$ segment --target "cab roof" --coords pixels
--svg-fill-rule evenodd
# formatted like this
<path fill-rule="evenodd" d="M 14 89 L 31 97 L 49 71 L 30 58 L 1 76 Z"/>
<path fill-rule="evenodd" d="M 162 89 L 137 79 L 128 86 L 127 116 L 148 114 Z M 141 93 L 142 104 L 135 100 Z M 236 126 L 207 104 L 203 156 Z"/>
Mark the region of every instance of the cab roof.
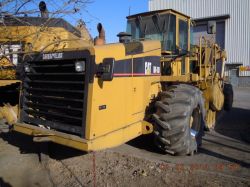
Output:
<path fill-rule="evenodd" d="M 189 19 L 190 17 L 182 13 L 172 9 L 161 9 L 163 10 L 150 11 L 142 13 L 132 15 L 128 16 L 127 15 L 127 19 L 137 18 L 139 16 L 143 16 L 141 17 L 152 15 L 159 13 L 159 14 L 166 13 L 173 13 L 181 15 Z"/>

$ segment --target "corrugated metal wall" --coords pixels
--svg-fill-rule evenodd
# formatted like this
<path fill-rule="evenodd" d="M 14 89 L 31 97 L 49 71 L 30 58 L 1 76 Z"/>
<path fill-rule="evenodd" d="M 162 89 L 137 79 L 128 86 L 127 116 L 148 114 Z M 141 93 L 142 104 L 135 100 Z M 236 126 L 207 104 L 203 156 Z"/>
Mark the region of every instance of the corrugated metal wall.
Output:
<path fill-rule="evenodd" d="M 250 0 L 149 0 L 149 9 L 150 11 L 162 9 L 166 9 L 171 8 L 184 13 L 194 18 L 200 18 L 205 17 L 218 16 L 228 14 L 230 15 L 230 18 L 226 20 L 225 25 L 225 48 L 228 54 L 228 63 L 243 63 L 244 66 L 250 66 Z M 242 72 L 239 76 L 250 76 L 250 72 Z"/>

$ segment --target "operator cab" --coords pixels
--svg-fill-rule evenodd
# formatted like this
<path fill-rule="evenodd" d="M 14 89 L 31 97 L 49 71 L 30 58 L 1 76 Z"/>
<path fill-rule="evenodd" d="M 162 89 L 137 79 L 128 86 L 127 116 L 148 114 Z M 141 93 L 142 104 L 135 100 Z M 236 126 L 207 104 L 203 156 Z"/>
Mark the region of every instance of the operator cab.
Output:
<path fill-rule="evenodd" d="M 132 41 L 149 40 L 160 40 L 162 47 L 162 53 L 165 54 L 179 55 L 180 54 L 185 53 L 190 50 L 189 44 L 190 42 L 190 17 L 187 16 L 181 13 L 171 9 L 167 9 L 163 10 L 154 11 L 133 15 L 127 17 L 127 33 L 132 35 L 131 36 Z"/>

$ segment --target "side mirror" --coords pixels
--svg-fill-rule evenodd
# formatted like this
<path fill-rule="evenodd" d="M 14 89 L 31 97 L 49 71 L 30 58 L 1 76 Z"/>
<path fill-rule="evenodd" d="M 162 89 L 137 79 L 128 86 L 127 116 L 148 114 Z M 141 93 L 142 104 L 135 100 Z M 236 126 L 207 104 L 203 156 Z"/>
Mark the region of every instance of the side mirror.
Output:
<path fill-rule="evenodd" d="M 207 33 L 210 34 L 216 34 L 216 21 L 208 21 L 207 28 Z"/>
<path fill-rule="evenodd" d="M 104 81 L 112 81 L 114 72 L 114 65 L 115 59 L 113 58 L 105 58 L 103 61 L 103 62 L 98 65 L 96 74 L 98 78 L 100 78 Z"/>

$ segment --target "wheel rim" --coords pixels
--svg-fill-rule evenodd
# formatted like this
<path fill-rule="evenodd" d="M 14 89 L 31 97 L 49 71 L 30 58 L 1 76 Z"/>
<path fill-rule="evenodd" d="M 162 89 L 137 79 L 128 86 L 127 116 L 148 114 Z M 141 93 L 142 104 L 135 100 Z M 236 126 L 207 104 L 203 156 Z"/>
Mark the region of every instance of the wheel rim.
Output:
<path fill-rule="evenodd" d="M 200 130 L 201 126 L 201 112 L 198 106 L 196 109 L 194 109 L 192 114 L 190 118 L 190 132 L 193 137 L 197 137 L 198 134 Z"/>

